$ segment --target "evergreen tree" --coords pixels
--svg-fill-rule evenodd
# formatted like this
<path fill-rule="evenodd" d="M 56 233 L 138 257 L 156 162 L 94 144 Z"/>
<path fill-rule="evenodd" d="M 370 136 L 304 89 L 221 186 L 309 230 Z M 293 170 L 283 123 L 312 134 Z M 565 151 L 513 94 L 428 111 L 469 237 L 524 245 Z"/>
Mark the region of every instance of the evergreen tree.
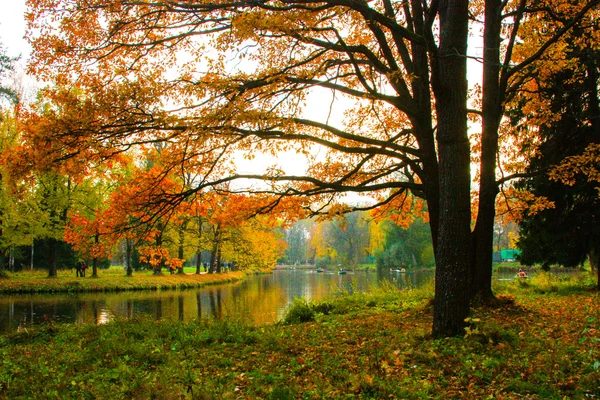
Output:
<path fill-rule="evenodd" d="M 13 103 L 18 103 L 18 96 L 16 92 L 5 83 L 5 79 L 8 73 L 14 69 L 14 63 L 18 59 L 7 56 L 4 46 L 0 42 L 0 100 L 4 100 L 7 99 Z"/>
<path fill-rule="evenodd" d="M 597 186 L 580 175 L 571 187 L 552 180 L 545 173 L 520 182 L 521 187 L 529 190 L 537 196 L 544 196 L 555 203 L 555 207 L 526 217 L 520 225 L 520 233 L 519 246 L 522 251 L 520 261 L 526 265 L 540 263 L 547 269 L 552 263 L 572 267 L 582 264 L 588 256 L 597 263 L 597 256 L 600 252 L 600 199 Z M 574 48 L 570 50 L 572 57 L 578 59 L 578 65 L 586 67 L 579 69 L 564 69 L 540 86 L 540 96 L 548 101 L 552 110 L 560 119 L 539 129 L 543 142 L 540 146 L 539 157 L 531 160 L 529 171 L 545 171 L 560 163 L 565 157 L 580 154 L 591 143 L 600 143 L 600 114 L 598 104 L 598 74 L 600 52 Z"/>

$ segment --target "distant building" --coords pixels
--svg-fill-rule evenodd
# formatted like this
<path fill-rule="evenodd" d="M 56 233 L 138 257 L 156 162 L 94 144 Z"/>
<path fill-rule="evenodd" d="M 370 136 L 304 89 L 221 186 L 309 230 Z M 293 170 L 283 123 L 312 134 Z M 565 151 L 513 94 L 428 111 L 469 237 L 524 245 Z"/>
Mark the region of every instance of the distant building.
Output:
<path fill-rule="evenodd" d="M 518 257 L 521 253 L 521 251 L 517 249 L 502 249 L 502 250 L 494 252 L 493 257 L 493 262 L 511 262 L 516 261 Z"/>

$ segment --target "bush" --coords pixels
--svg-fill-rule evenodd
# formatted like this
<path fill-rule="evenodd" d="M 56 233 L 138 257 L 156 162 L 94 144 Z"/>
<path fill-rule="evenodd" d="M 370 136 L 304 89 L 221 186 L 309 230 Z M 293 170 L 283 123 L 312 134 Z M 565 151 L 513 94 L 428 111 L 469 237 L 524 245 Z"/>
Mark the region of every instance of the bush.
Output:
<path fill-rule="evenodd" d="M 335 308 L 333 304 L 331 302 L 327 301 L 323 301 L 312 305 L 313 310 L 317 313 L 327 315 L 331 313 L 334 309 Z"/>
<path fill-rule="evenodd" d="M 285 313 L 283 320 L 283 324 L 295 324 L 314 321 L 317 313 L 311 304 L 304 298 L 294 298 L 293 302 L 288 308 Z"/>

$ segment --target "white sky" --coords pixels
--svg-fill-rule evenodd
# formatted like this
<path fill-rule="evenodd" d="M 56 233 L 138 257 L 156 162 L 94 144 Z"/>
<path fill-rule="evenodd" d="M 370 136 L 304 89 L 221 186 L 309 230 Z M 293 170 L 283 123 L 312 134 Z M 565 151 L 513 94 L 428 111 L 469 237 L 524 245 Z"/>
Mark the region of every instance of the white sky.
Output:
<path fill-rule="evenodd" d="M 1 0 L 0 11 L 0 41 L 7 51 L 8 55 L 13 57 L 20 55 L 26 60 L 30 52 L 30 48 L 24 38 L 25 30 L 26 26 L 24 14 L 25 10 L 25 0 Z"/>

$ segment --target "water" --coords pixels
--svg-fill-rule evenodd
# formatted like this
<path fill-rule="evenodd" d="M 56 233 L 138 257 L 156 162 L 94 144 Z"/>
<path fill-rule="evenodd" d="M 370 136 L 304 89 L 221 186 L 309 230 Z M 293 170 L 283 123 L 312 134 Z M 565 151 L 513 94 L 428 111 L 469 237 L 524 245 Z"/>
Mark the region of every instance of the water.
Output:
<path fill-rule="evenodd" d="M 178 291 L 142 291 L 136 292 L 33 295 L 8 295 L 0 297 L 0 332 L 20 330 L 49 322 L 83 324 L 103 324 L 119 318 L 123 319 L 144 316 L 156 319 L 189 321 L 201 318 L 236 318 L 252 324 L 268 324 L 280 320 L 289 304 L 296 298 L 304 297 L 310 300 L 318 300 L 330 296 L 341 289 L 349 291 L 367 291 L 385 279 L 402 288 L 416 286 L 433 277 L 433 271 L 411 273 L 350 271 L 344 275 L 333 272 L 318 273 L 314 270 L 299 270 L 275 270 L 272 274 L 254 275 L 240 282 Z"/>

